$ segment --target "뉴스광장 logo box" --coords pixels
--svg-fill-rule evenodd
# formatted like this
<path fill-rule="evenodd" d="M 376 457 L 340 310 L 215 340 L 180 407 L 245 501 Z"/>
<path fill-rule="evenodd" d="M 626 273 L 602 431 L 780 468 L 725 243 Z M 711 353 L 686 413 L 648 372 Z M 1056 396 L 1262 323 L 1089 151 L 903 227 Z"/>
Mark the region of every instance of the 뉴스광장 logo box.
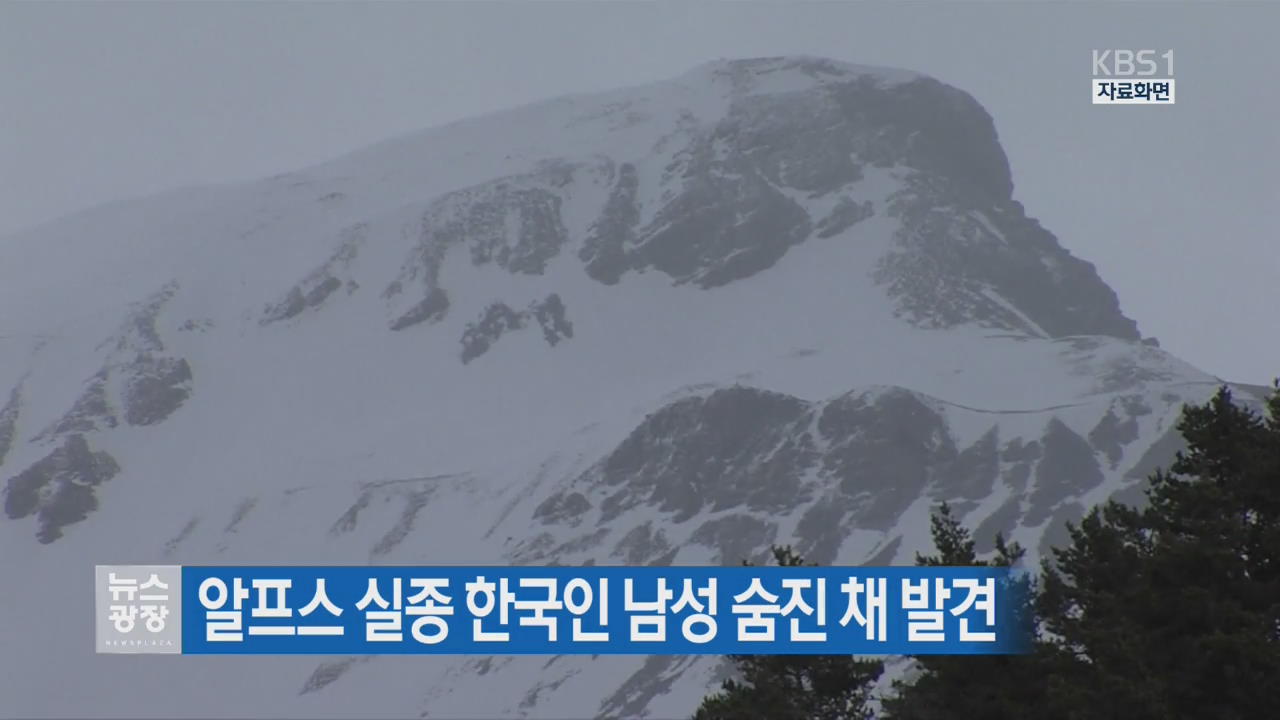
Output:
<path fill-rule="evenodd" d="M 1175 101 L 1175 87 L 1172 49 L 1160 53 L 1152 49 L 1131 50 L 1125 49 L 1093 50 L 1092 79 L 1091 88 L 1093 104 L 1146 105 L 1173 105 Z"/>
<path fill-rule="evenodd" d="M 100 653 L 153 653 L 176 654 L 181 652 L 181 566 L 159 565 L 100 565 L 95 567 L 95 618 L 96 650 Z"/>

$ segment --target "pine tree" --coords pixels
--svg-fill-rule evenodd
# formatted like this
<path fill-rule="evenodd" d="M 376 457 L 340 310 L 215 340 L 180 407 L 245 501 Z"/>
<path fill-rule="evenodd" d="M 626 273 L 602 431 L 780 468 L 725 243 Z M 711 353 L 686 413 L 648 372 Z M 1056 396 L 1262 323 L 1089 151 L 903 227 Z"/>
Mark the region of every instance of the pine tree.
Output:
<path fill-rule="evenodd" d="M 1058 646 L 1077 660 L 1054 691 L 1054 704 L 1078 709 L 1070 717 L 1207 720 L 1280 716 L 1280 386 L 1269 401 L 1266 419 L 1235 403 L 1225 387 L 1205 406 L 1186 408 L 1178 427 L 1188 446 L 1167 471 L 1157 471 L 1150 480 L 1147 507 L 1139 509 L 1112 502 L 1091 512 L 1071 533 L 1071 545 L 1054 553 L 1054 562 L 1046 569 L 1040 609 Z"/>
<path fill-rule="evenodd" d="M 868 704 L 873 685 L 883 672 L 883 663 L 845 655 L 737 655 L 729 657 L 740 679 L 730 679 L 723 682 L 720 691 L 705 698 L 694 716 L 695 720 L 741 720 L 747 718 L 768 718 L 772 720 L 865 720 L 871 716 Z M 775 561 L 782 566 L 799 566 L 807 564 L 788 547 L 773 547 Z"/>
<path fill-rule="evenodd" d="M 1025 655 L 962 656 L 919 656 L 914 658 L 915 667 L 909 678 L 895 681 L 892 694 L 883 700 L 884 717 L 896 720 L 941 720 L 955 718 L 981 718 L 988 720 L 1061 717 L 1046 707 L 1047 679 L 1060 662 L 1056 648 L 1036 640 Z M 1006 543 L 1002 535 L 996 535 L 995 557 L 989 561 L 978 558 L 970 532 L 954 516 L 945 502 L 930 521 L 936 555 L 916 555 L 916 564 L 923 566 L 986 566 L 1015 567 L 1025 553 L 1019 545 Z M 1034 612 L 1035 584 L 1027 577 L 1015 577 L 1008 597 L 1020 599 L 1019 606 L 1014 609 L 1032 634 L 1036 623 Z"/>

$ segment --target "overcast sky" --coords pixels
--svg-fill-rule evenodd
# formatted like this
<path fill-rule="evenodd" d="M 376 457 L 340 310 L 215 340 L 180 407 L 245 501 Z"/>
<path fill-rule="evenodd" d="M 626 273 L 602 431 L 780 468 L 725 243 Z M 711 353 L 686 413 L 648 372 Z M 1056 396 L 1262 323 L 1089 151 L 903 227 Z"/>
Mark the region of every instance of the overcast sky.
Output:
<path fill-rule="evenodd" d="M 725 3 L 526 2 L 522 3 L 0 3 L 0 234 L 93 205 L 191 184 L 251 179 L 303 167 L 394 135 L 555 95 L 640 83 L 672 76 L 709 59 L 798 53 L 919 70 L 969 91 L 991 112 L 1012 165 L 1016 198 L 1075 254 L 1094 263 L 1147 336 L 1206 371 L 1236 381 L 1267 383 L 1280 372 L 1280 135 L 1280 42 L 1280 3 Z M 1091 106 L 1087 98 L 1093 48 L 1173 48 L 1178 102 L 1172 107 Z"/>

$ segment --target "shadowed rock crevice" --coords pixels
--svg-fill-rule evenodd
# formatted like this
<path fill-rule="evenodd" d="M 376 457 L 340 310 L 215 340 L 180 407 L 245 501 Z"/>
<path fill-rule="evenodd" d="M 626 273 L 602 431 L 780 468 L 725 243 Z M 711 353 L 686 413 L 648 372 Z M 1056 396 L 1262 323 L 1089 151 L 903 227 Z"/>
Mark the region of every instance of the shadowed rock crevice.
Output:
<path fill-rule="evenodd" d="M 733 128 L 721 126 L 716 133 L 690 148 L 680 160 L 684 176 L 680 194 L 658 211 L 651 223 L 640 232 L 632 255 L 635 268 L 652 267 L 670 276 L 678 283 L 692 283 L 704 288 L 720 286 L 770 268 L 792 246 L 802 242 L 812 230 L 807 212 L 766 180 L 747 158 L 739 155 L 717 158 L 718 141 L 733 148 L 733 140 L 724 138 Z"/>
<path fill-rule="evenodd" d="M 523 328 L 525 324 L 525 314 L 516 312 L 504 303 L 498 302 L 488 306 L 479 320 L 467 326 L 461 338 L 462 349 L 461 360 L 465 364 L 486 353 L 496 341 L 509 331 Z"/>
<path fill-rule="evenodd" d="M 437 287 L 429 289 L 424 298 L 391 323 L 390 330 L 397 331 L 422 323 L 433 323 L 443 319 L 448 310 L 450 305 L 447 293 L 443 289 Z"/>
<path fill-rule="evenodd" d="M 835 236 L 856 224 L 874 215 L 874 206 L 869 200 L 860 202 L 844 196 L 836 205 L 828 215 L 816 224 L 815 229 L 815 237 L 824 238 Z"/>
<path fill-rule="evenodd" d="M 372 549 L 371 556 L 385 555 L 399 545 L 409 534 L 413 529 L 419 513 L 427 506 L 428 502 L 434 493 L 432 489 L 428 488 L 406 493 L 402 497 L 403 507 L 400 516 L 394 524 Z"/>
<path fill-rule="evenodd" d="M 962 498 L 974 500 L 987 497 L 993 490 L 1000 473 L 1000 463 L 998 447 L 998 427 L 992 427 L 977 441 L 959 454 L 951 467 L 944 471 L 933 491 L 934 497 L 947 498 Z"/>
<path fill-rule="evenodd" d="M 823 497 L 805 511 L 796 527 L 795 534 L 797 538 L 796 551 L 809 561 L 821 564 L 830 564 L 834 562 L 842 544 L 853 524 L 850 519 L 857 508 L 857 503 L 843 494 L 832 492 Z"/>
<path fill-rule="evenodd" d="M 700 544 L 716 551 L 714 562 L 726 565 L 736 565 L 745 560 L 756 562 L 761 560 L 761 549 L 768 547 L 777 539 L 777 525 L 750 515 L 736 514 L 717 518 L 705 522 L 694 531 L 690 538 L 692 542 Z"/>
<path fill-rule="evenodd" d="M 1093 265 L 1076 258 L 1060 246 L 1052 234 L 1024 215 L 1020 203 L 1005 200 L 973 208 L 966 201 L 966 190 L 948 179 L 915 173 L 907 177 L 905 187 L 893 196 L 889 213 L 901 222 L 894 235 L 895 249 L 881 258 L 873 276 L 897 303 L 899 315 L 919 326 L 939 328 L 971 323 L 1039 336 L 1106 335 L 1132 340 L 1141 338 L 1135 323 L 1121 313 L 1115 293 L 1099 278 Z"/>
<path fill-rule="evenodd" d="M 902 536 L 896 536 L 892 540 L 869 557 L 867 559 L 864 564 L 868 566 L 887 566 L 892 564 L 902 543 Z"/>
<path fill-rule="evenodd" d="M 1007 158 L 997 138 L 993 119 L 978 102 L 967 93 L 926 76 L 887 86 L 871 76 L 863 76 L 831 86 L 830 94 L 842 113 L 859 131 L 853 136 L 853 150 L 867 163 L 886 168 L 898 164 L 948 179 L 965 189 L 965 199 L 972 204 L 1008 200 L 1012 192 L 1013 184 Z"/>
<path fill-rule="evenodd" d="M 1066 524 L 1077 522 L 1085 513 L 1085 509 L 1080 503 L 1072 502 L 1058 507 L 1054 512 L 1049 521 L 1044 532 L 1041 536 L 1038 550 L 1041 557 L 1047 558 L 1052 557 L 1052 549 L 1067 547 L 1070 543 L 1070 535 Z"/>
<path fill-rule="evenodd" d="M 996 510 L 986 517 L 974 530 L 972 536 L 975 542 L 976 549 L 980 552 L 988 552 L 994 549 L 996 535 L 1003 535 L 1007 540 L 1018 525 L 1019 520 L 1023 513 L 1022 507 L 1023 503 L 1022 496 L 1018 495 L 1008 499 Z"/>
<path fill-rule="evenodd" d="M 0 409 L 0 466 L 2 466 L 9 451 L 13 446 L 17 431 L 17 421 L 22 402 L 21 384 L 12 389 L 6 402 Z"/>
<path fill-rule="evenodd" d="M 567 493 L 556 493 L 540 504 L 533 513 L 533 518 L 545 523 L 575 526 L 579 524 L 583 515 L 593 507 L 589 500 L 581 492 L 571 492 Z"/>
<path fill-rule="evenodd" d="M 296 317 L 306 310 L 319 307 L 335 292 L 344 286 L 355 287 L 351 274 L 351 268 L 367 235 L 368 227 L 362 223 L 342 230 L 338 249 L 320 266 L 287 291 L 283 298 L 265 307 L 260 324 L 266 325 Z"/>
<path fill-rule="evenodd" d="M 523 329 L 531 322 L 536 322 L 541 328 L 546 345 L 554 347 L 562 340 L 573 337 L 573 326 L 566 316 L 566 308 L 559 295 L 553 293 L 541 301 L 531 303 L 527 310 L 517 312 L 505 303 L 499 302 L 488 305 L 479 320 L 466 326 L 461 339 L 462 349 L 460 358 L 465 365 L 489 351 L 498 340 L 510 332 Z"/>
<path fill-rule="evenodd" d="M 618 542 L 612 554 L 626 564 L 638 566 L 648 564 L 661 557 L 673 549 L 670 542 L 661 530 L 655 531 L 652 523 L 645 523 L 634 528 L 623 536 Z"/>
<path fill-rule="evenodd" d="M 543 302 L 531 304 L 530 311 L 542 329 L 544 338 L 549 346 L 554 346 L 564 339 L 573 337 L 573 327 L 571 322 L 567 319 L 565 307 L 559 295 L 551 294 Z"/>
<path fill-rule="evenodd" d="M 1124 475 L 1128 479 L 1141 481 L 1149 477 L 1156 469 L 1169 467 L 1177 453 L 1186 449 L 1186 442 L 1176 427 L 1170 426 L 1146 451 Z"/>
<path fill-rule="evenodd" d="M 185 358 L 140 356 L 133 366 L 133 373 L 127 380 L 124 389 L 125 420 L 131 425 L 139 426 L 156 424 L 164 420 L 190 396 L 192 376 L 191 369 Z"/>
<path fill-rule="evenodd" d="M 50 543 L 61 537 L 66 526 L 83 520 L 99 506 L 95 488 L 116 475 L 121 468 L 107 452 L 93 452 L 83 434 L 74 434 L 66 437 L 61 446 L 7 481 L 5 497 L 5 512 L 10 519 L 20 519 L 34 515 L 37 521 L 36 538 L 42 543 Z"/>
<path fill-rule="evenodd" d="M 651 656 L 646 658 L 642 667 L 624 681 L 618 689 L 603 701 L 596 714 L 597 718 L 604 719 L 645 717 L 645 710 L 654 698 L 666 693 L 683 672 L 697 660 L 697 656 Z"/>
<path fill-rule="evenodd" d="M 631 267 L 626 248 L 633 244 L 636 230 L 640 217 L 637 196 L 639 180 L 636 165 L 624 162 L 618 167 L 614 184 L 598 218 L 589 229 L 578 257 L 584 262 L 587 275 L 604 284 L 616 284 L 624 273 Z"/>
<path fill-rule="evenodd" d="M 223 531 L 225 533 L 234 533 L 247 516 L 251 513 L 258 503 L 258 498 L 246 498 L 239 502 L 234 510 L 230 519 Z"/>
<path fill-rule="evenodd" d="M 319 691 L 341 678 L 360 658 L 348 657 L 335 660 L 326 661 L 317 666 L 299 691 L 299 696 Z"/>
<path fill-rule="evenodd" d="M 850 537 L 868 540 L 883 532 L 881 543 L 891 542 L 922 498 L 952 504 L 973 528 L 979 547 L 990 550 L 997 532 L 1010 538 L 1018 529 L 1056 528 L 1079 511 L 1086 496 L 1120 471 L 1105 472 L 1092 445 L 1054 415 L 1048 413 L 1041 431 L 1028 436 L 1022 412 L 994 424 L 961 450 L 951 432 L 952 423 L 990 422 L 990 411 L 954 406 L 899 387 L 874 387 L 818 403 L 752 387 L 732 386 L 674 400 L 646 417 L 610 453 L 545 496 L 531 518 L 548 531 L 543 541 L 521 545 L 523 561 L 555 556 L 613 538 L 615 555 L 629 562 L 651 562 L 662 553 L 696 544 L 711 549 L 718 563 L 754 559 L 773 542 L 785 542 L 813 562 L 833 563 L 851 550 Z M 1099 402 L 1094 422 L 1107 427 L 1107 414 L 1152 412 L 1136 395 Z"/>
<path fill-rule="evenodd" d="M 99 506 L 94 487 L 118 474 L 120 467 L 108 452 L 90 452 L 88 435 L 118 427 L 122 421 L 134 427 L 150 426 L 162 422 L 186 402 L 192 392 L 193 372 L 187 360 L 168 352 L 157 323 L 162 310 L 178 291 L 177 284 L 171 282 L 142 302 L 135 303 L 117 333 L 98 347 L 108 352 L 101 368 L 87 380 L 71 408 L 37 435 L 35 443 L 61 441 L 61 445 L 33 465 L 9 480 L 5 512 L 14 518 L 35 514 L 39 521 L 38 540 L 48 543 L 62 536 L 62 527 L 83 519 Z M 6 434 L 12 442 L 12 425 L 6 423 L 6 411 L 12 406 L 16 415 L 17 392 L 0 413 L 0 461 L 3 457 Z"/>
<path fill-rule="evenodd" d="M 467 243 L 474 265 L 493 263 L 514 273 L 541 274 L 549 260 L 556 255 L 568 236 L 561 220 L 561 198 L 546 189 L 532 188 L 497 192 L 494 196 L 471 205 L 465 217 L 436 230 L 438 241 Z"/>
<path fill-rule="evenodd" d="M 804 418 L 807 410 L 802 400 L 750 388 L 731 388 L 677 402 L 650 416 L 593 471 L 589 483 L 610 493 L 601 506 L 605 522 L 642 503 L 673 514 L 678 523 L 705 509 L 712 511 L 745 505 L 753 509 L 783 511 L 803 493 L 793 470 L 811 465 L 815 456 L 812 443 L 803 437 L 788 437 L 793 426 Z"/>
<path fill-rule="evenodd" d="M 166 556 L 170 556 L 185 541 L 192 535 L 199 525 L 201 519 L 197 516 L 188 520 L 188 521 L 177 534 L 165 542 L 164 549 Z"/>
<path fill-rule="evenodd" d="M 1063 499 L 1083 493 L 1096 487 L 1104 482 L 1104 475 L 1092 448 L 1087 441 L 1055 417 L 1048 423 L 1044 436 L 1044 453 L 1035 470 L 1035 488 L 1030 497 L 1032 508 L 1025 520 L 1028 525 L 1036 525 L 1043 521 Z"/>
<path fill-rule="evenodd" d="M 114 428 L 119 424 L 119 420 L 107 397 L 107 384 L 110 374 L 106 368 L 98 372 L 85 383 L 84 389 L 67 412 L 60 419 L 36 436 L 37 441 L 52 437 L 75 433 L 84 433 L 96 430 Z"/>
<path fill-rule="evenodd" d="M 946 426 L 946 420 L 936 409 L 928 406 L 915 393 L 899 388 L 891 388 L 883 392 L 844 396 L 828 403 L 818 419 L 818 430 L 831 444 L 822 461 L 822 473 L 836 482 L 840 492 L 860 505 L 855 519 L 860 527 L 881 530 L 888 529 L 902 512 L 921 495 L 937 471 L 955 461 L 957 452 Z"/>
<path fill-rule="evenodd" d="M 580 166 L 562 161 L 547 161 L 530 173 L 502 178 L 447 193 L 433 200 L 420 219 L 417 242 L 407 261 L 383 293 L 392 317 L 388 327 L 394 330 L 402 330 L 420 323 L 440 321 L 449 308 L 448 298 L 441 284 L 440 273 L 451 248 L 462 247 L 474 266 L 495 265 L 511 273 L 540 276 L 569 240 L 562 216 L 564 195 Z"/>
<path fill-rule="evenodd" d="M 83 390 L 72 406 L 63 416 L 43 430 L 34 440 L 41 441 L 74 433 L 88 433 L 117 427 L 122 420 L 132 426 L 154 425 L 166 419 L 190 398 L 193 385 L 193 371 L 187 360 L 168 353 L 157 326 L 157 318 L 164 306 L 177 292 L 177 284 L 171 283 L 142 303 L 136 304 L 117 335 L 103 345 L 115 345 L 102 366 L 86 383 Z"/>
<path fill-rule="evenodd" d="M 1114 409 L 1109 409 L 1095 427 L 1089 432 L 1088 439 L 1091 445 L 1106 456 L 1112 469 L 1116 468 L 1123 455 L 1124 448 L 1139 437 L 1139 427 L 1135 417 L 1128 415 L 1122 420 L 1116 414 Z"/>

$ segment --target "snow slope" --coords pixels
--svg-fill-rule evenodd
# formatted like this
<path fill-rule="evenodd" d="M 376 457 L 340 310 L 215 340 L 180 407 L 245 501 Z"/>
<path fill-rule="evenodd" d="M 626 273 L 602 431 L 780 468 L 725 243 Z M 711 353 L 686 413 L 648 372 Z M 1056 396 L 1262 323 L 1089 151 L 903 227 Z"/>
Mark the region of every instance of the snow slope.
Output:
<path fill-rule="evenodd" d="M 17 716 L 176 716 L 555 717 L 687 715 L 723 668 L 711 658 L 247 658 L 94 656 L 88 580 L 94 563 L 732 563 L 762 554 L 772 542 L 790 543 L 818 562 L 907 562 L 928 544 L 928 513 L 943 499 L 959 507 L 985 547 L 1002 530 L 1039 555 L 1087 505 L 1127 492 L 1178 446 L 1172 428 L 1181 404 L 1206 399 L 1219 381 L 1145 342 L 1098 275 L 1022 211 L 990 117 L 966 93 L 912 73 L 802 57 L 713 62 L 663 84 L 553 100 L 389 141 L 316 167 L 244 185 L 193 189 L 82 213 L 0 242 L 0 565 L 6 572 L 0 591 L 0 712 Z"/>

